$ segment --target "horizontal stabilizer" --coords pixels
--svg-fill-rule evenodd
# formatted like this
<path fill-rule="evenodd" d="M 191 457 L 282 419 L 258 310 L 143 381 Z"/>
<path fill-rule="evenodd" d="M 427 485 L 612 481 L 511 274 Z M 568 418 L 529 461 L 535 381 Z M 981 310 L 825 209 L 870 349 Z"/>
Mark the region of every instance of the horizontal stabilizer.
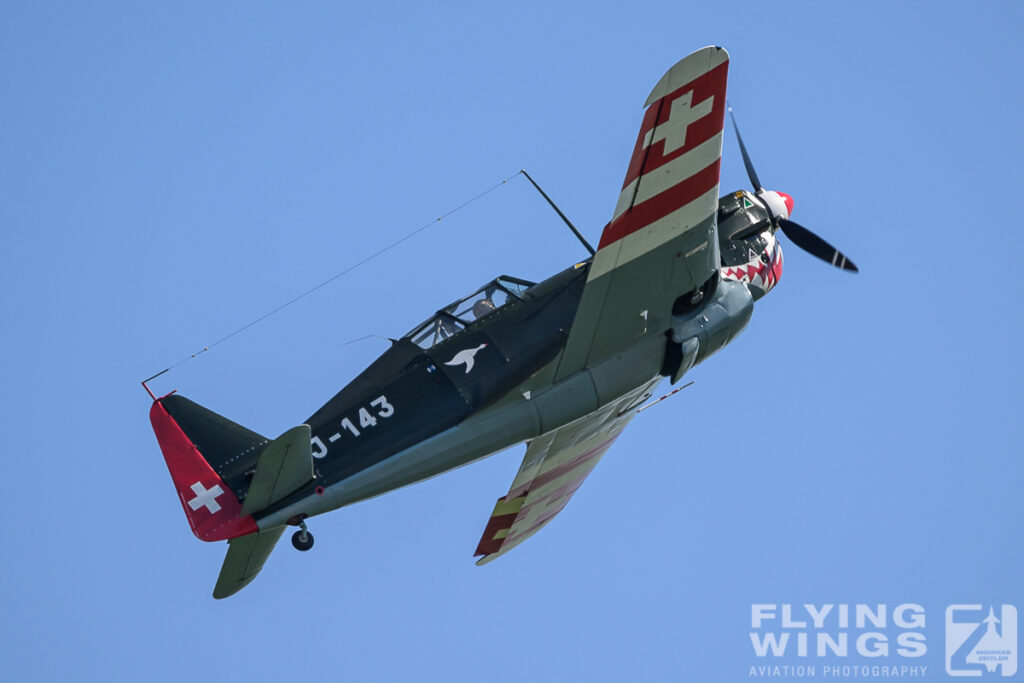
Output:
<path fill-rule="evenodd" d="M 232 539 L 228 543 L 228 551 L 215 587 L 213 593 L 213 598 L 222 599 L 234 594 L 250 583 L 260 571 L 286 527 L 279 526 L 263 531 L 252 533 Z"/>
<path fill-rule="evenodd" d="M 243 514 L 254 514 L 281 500 L 312 480 L 314 474 L 311 441 L 311 430 L 309 425 L 300 425 L 286 432 L 268 445 L 260 455 L 242 509 Z"/>

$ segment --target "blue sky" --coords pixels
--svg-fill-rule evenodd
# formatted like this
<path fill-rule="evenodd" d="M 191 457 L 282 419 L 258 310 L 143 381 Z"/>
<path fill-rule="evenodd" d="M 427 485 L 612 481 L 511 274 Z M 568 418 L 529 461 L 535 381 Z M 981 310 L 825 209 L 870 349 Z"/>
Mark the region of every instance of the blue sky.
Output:
<path fill-rule="evenodd" d="M 0 676 L 7 680 L 279 680 L 739 681 L 757 663 L 749 639 L 751 603 L 919 603 L 927 613 L 927 680 L 943 680 L 943 612 L 949 603 L 1023 604 L 1021 372 L 1017 213 L 1024 177 L 1019 126 L 1022 10 L 1020 3 L 739 3 L 449 3 L 411 8 L 403 3 L 90 3 L 78 6 L 7 1 L 0 8 L 0 294 L 6 323 L 0 363 L 4 558 L 0 570 Z M 505 558 L 479 569 L 471 556 L 495 500 L 506 491 L 521 459 L 522 446 L 436 479 L 313 520 L 318 547 L 301 556 L 283 543 L 254 584 L 227 602 L 209 598 L 225 549 L 191 537 L 149 425 L 140 380 L 211 343 L 520 169 L 526 167 L 594 243 L 611 215 L 650 87 L 680 57 L 708 43 L 731 53 L 729 92 L 762 181 L 795 197 L 795 218 L 842 248 L 862 268 L 859 277 L 837 272 L 788 245 L 783 278 L 737 341 L 690 374 L 697 384 L 637 418 L 555 522 Z M 585 253 L 521 177 L 373 262 L 154 382 L 156 392 L 178 391 L 261 433 L 275 436 L 300 422 L 385 348 L 377 339 L 342 345 L 364 335 L 398 336 L 438 308 L 501 272 L 540 281 Z M 722 192 L 748 185 L 734 138 L 726 135 Z"/>

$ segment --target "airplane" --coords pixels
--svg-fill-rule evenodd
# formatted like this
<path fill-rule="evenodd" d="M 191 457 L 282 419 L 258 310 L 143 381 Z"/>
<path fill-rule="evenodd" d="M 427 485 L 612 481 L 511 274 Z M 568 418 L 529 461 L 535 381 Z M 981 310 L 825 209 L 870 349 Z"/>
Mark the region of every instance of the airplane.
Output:
<path fill-rule="evenodd" d="M 203 541 L 228 541 L 228 550 L 212 595 L 219 600 L 238 592 L 255 578 L 287 527 L 297 527 L 291 542 L 301 552 L 314 546 L 308 519 L 428 478 L 526 442 L 526 455 L 507 493 L 497 500 L 475 551 L 479 564 L 490 562 L 525 541 L 556 516 L 664 378 L 675 384 L 691 369 L 728 344 L 746 327 L 756 302 L 776 286 L 784 265 L 778 230 L 800 247 L 846 272 L 858 269 L 843 253 L 791 219 L 793 197 L 762 187 L 733 118 L 733 125 L 753 191 L 741 190 L 718 197 L 729 56 L 724 48 L 712 46 L 695 51 L 670 68 L 652 89 L 617 204 L 595 250 L 582 239 L 592 256 L 538 283 L 503 275 L 437 311 L 408 332 L 303 423 L 270 440 L 174 392 L 158 398 L 142 383 L 152 398 L 150 420 L 192 532 Z"/>

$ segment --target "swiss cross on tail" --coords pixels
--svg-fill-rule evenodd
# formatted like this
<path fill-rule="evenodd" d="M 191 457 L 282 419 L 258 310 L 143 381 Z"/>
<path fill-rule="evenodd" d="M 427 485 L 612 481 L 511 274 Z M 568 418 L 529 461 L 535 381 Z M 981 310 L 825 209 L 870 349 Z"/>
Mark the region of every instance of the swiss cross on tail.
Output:
<path fill-rule="evenodd" d="M 205 459 L 197 447 L 168 412 L 161 400 L 153 402 L 150 413 L 152 424 L 190 526 L 197 537 L 206 541 L 224 540 L 257 531 L 257 526 L 251 516 L 243 513 L 242 504 Z"/>
<path fill-rule="evenodd" d="M 223 494 L 224 492 L 220 485 L 215 485 L 208 489 L 200 482 L 196 482 L 190 488 L 197 495 L 186 502 L 193 511 L 197 511 L 202 507 L 206 507 L 211 514 L 219 511 L 221 507 L 216 501 L 217 497 Z"/>

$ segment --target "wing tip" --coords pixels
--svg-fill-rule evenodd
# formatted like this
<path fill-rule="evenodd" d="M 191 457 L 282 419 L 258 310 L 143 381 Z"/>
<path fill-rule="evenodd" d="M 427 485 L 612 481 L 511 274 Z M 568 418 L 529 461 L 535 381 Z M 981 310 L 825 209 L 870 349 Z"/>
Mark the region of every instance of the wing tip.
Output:
<path fill-rule="evenodd" d="M 713 45 L 701 48 L 687 55 L 669 69 L 656 84 L 645 102 L 644 107 L 649 106 L 666 95 L 688 83 L 700 75 L 728 61 L 729 53 L 724 47 Z"/>

